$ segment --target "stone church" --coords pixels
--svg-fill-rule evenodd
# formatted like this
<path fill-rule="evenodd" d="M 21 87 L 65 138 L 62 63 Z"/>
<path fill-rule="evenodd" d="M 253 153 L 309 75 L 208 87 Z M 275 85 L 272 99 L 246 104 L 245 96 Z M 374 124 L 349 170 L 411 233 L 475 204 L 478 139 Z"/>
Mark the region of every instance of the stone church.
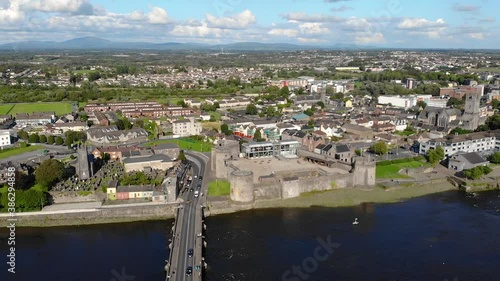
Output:
<path fill-rule="evenodd" d="M 456 108 L 443 108 L 427 107 L 419 113 L 418 120 L 420 121 L 434 127 L 447 128 L 452 129 L 458 127 L 468 130 L 475 130 L 479 125 L 484 124 L 484 118 L 480 118 L 480 107 L 481 93 L 474 93 L 466 93 L 465 107 L 463 112 Z"/>

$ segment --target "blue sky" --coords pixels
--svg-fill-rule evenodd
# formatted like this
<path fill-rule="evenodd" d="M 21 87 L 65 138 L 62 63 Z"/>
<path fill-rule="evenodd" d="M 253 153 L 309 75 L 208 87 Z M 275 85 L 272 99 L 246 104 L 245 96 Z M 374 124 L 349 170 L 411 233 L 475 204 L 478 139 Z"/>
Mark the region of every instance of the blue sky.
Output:
<path fill-rule="evenodd" d="M 498 48 L 500 41 L 500 26 L 495 17 L 495 12 L 500 11 L 500 1 L 496 0 L 419 0 L 218 0 L 161 0 L 139 1 L 117 0 L 0 0 L 0 43 L 27 40 L 49 40 L 60 41 L 85 36 L 94 36 L 119 41 L 226 43 L 250 41 L 263 42 L 281 42 L 312 45 L 354 44 L 387 47 L 459 48 Z"/>

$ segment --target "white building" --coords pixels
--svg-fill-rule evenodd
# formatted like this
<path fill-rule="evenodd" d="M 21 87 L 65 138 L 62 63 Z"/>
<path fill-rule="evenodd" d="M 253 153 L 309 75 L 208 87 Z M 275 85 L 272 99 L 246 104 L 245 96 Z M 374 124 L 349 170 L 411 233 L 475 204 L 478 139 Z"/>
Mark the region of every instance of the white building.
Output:
<path fill-rule="evenodd" d="M 0 130 L 0 148 L 3 149 L 3 148 L 11 145 L 12 144 L 11 139 L 10 131 L 8 130 Z"/>
<path fill-rule="evenodd" d="M 195 135 L 199 135 L 201 133 L 202 129 L 201 123 L 197 121 L 192 117 L 190 117 L 185 119 L 181 120 L 174 121 L 172 124 L 173 133 L 174 135 L 178 135 L 182 137 Z"/>
<path fill-rule="evenodd" d="M 416 96 L 389 96 L 383 95 L 378 97 L 378 103 L 381 104 L 389 104 L 396 107 L 408 108 L 416 106 L 418 100 Z"/>
<path fill-rule="evenodd" d="M 490 133 L 488 132 L 480 132 L 463 135 L 454 136 L 448 139 L 444 138 L 430 140 L 424 143 L 420 143 L 420 154 L 426 154 L 430 149 L 434 149 L 438 146 L 442 147 L 445 153 L 445 156 L 448 157 L 458 152 L 488 152 L 500 148 L 500 130 L 497 130 Z"/>

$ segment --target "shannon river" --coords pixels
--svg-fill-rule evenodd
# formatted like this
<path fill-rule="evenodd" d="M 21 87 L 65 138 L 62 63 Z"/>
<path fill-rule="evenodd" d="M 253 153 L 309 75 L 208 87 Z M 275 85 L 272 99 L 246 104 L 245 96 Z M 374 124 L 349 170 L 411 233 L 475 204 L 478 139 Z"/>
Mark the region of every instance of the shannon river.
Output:
<path fill-rule="evenodd" d="M 205 256 L 208 267 L 205 280 L 214 281 L 239 280 L 265 281 L 269 280 L 310 281 L 353 280 L 396 280 L 449 281 L 476 280 L 481 281 L 500 280 L 500 192 L 472 194 L 450 192 L 432 195 L 393 204 L 369 204 L 348 208 L 325 208 L 256 210 L 207 218 L 207 245 Z M 164 264 L 168 254 L 168 241 L 173 220 L 73 227 L 39 228 L 17 228 L 16 233 L 16 274 L 7 273 L 7 229 L 0 230 L 0 247 L 3 259 L 0 280 L 45 281 L 158 281 L 165 280 Z M 353 224 L 356 218 L 359 223 Z"/>

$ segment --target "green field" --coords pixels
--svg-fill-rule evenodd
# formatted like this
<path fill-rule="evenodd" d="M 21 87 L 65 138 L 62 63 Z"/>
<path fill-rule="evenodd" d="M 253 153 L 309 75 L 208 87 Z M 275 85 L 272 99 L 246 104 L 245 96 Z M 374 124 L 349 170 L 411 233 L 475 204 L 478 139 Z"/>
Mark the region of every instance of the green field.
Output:
<path fill-rule="evenodd" d="M 5 150 L 0 151 L 0 159 L 4 159 L 10 157 L 18 155 L 25 153 L 43 149 L 43 146 L 41 146 L 33 145 L 35 146 L 23 147 L 16 148 Z"/>
<path fill-rule="evenodd" d="M 411 177 L 397 173 L 402 169 L 405 168 L 415 168 L 424 166 L 428 166 L 429 164 L 418 161 L 410 161 L 412 162 L 408 162 L 395 164 L 376 166 L 376 178 L 387 178 L 391 179 L 398 178 L 411 178 Z"/>
<path fill-rule="evenodd" d="M 72 112 L 72 102 L 54 102 L 52 103 L 26 103 L 8 104 L 4 104 L 0 105 L 0 115 L 9 114 L 14 115 L 18 113 L 26 113 L 30 114 L 34 112 L 40 112 L 55 111 L 56 114 L 59 115 L 67 114 Z"/>
<path fill-rule="evenodd" d="M 225 196 L 230 194 L 230 184 L 228 181 L 222 180 L 217 180 L 209 183 L 208 194 L 208 196 Z"/>
<path fill-rule="evenodd" d="M 159 140 L 150 142 L 145 145 L 149 146 L 153 146 L 159 144 L 169 143 L 173 143 L 177 144 L 180 148 L 180 149 L 187 150 L 192 150 L 202 152 L 206 152 L 211 151 L 211 149 L 212 145 L 209 143 L 198 141 L 193 140 L 185 138 L 178 138 L 180 139 Z"/>

